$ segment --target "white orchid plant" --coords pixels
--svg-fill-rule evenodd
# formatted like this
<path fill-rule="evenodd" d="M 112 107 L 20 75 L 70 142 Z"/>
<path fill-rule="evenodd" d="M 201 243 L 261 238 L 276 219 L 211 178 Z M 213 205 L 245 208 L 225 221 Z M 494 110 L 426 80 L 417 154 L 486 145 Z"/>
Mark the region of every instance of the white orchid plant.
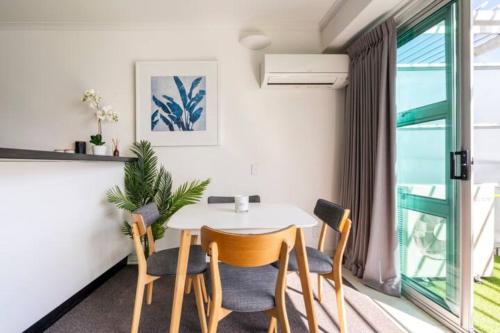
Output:
<path fill-rule="evenodd" d="M 102 139 L 102 121 L 113 122 L 117 122 L 119 118 L 118 113 L 114 111 L 111 105 L 102 105 L 102 97 L 98 95 L 94 89 L 90 89 L 85 91 L 81 101 L 85 103 L 93 110 L 95 110 L 96 120 L 97 118 L 98 133 L 95 135 L 91 135 L 91 143 L 98 146 L 106 144 Z"/>

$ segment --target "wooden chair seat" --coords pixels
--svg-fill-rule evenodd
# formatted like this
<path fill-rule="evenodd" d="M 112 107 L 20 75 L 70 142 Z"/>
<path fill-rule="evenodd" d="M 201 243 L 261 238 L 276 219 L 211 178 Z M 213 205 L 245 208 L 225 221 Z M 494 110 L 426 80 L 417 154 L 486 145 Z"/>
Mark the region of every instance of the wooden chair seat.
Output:
<path fill-rule="evenodd" d="M 259 267 L 237 267 L 219 263 L 219 270 L 222 289 L 222 307 L 229 310 L 239 312 L 259 312 L 269 310 L 275 308 L 276 304 L 275 299 L 275 291 L 278 274 L 278 270 L 270 265 Z M 206 289 L 211 297 L 211 280 Z M 207 279 L 210 280 L 209 273 Z"/>
<path fill-rule="evenodd" d="M 311 273 L 325 274 L 333 271 L 333 261 L 331 257 L 325 253 L 314 248 L 310 247 L 306 247 L 306 251 L 309 265 L 309 269 Z M 290 254 L 289 260 L 288 271 L 298 271 L 298 265 L 295 250 L 292 250 Z M 272 264 L 276 267 L 279 267 L 277 262 Z"/>
<path fill-rule="evenodd" d="M 170 248 L 172 249 L 167 249 L 156 252 L 147 258 L 147 274 L 155 276 L 161 276 L 174 275 L 176 274 L 178 257 L 179 248 Z M 203 273 L 207 269 L 206 256 L 200 245 L 192 245 L 190 248 L 190 252 L 188 261 L 187 274 L 190 275 Z"/>

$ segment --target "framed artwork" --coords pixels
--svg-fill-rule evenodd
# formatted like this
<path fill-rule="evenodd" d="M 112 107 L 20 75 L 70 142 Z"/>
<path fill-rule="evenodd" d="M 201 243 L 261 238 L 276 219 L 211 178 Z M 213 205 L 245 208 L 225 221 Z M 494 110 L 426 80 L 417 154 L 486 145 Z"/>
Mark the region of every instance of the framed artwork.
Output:
<path fill-rule="evenodd" d="M 136 62 L 136 140 L 149 140 L 153 146 L 180 146 L 203 145 L 217 145 L 219 140 L 218 125 L 218 65 L 216 61 L 167 61 L 163 62 Z"/>

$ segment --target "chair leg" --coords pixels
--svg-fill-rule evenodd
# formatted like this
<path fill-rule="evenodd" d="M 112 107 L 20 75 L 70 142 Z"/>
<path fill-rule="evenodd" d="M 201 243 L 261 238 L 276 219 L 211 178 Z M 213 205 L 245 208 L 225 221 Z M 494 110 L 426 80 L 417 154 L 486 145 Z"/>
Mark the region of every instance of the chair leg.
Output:
<path fill-rule="evenodd" d="M 146 302 L 149 306 L 152 302 L 153 292 L 153 281 L 152 281 L 146 285 Z"/>
<path fill-rule="evenodd" d="M 284 333 L 290 333 L 290 329 L 286 308 L 286 306 L 284 302 L 280 302 L 277 304 L 277 308 L 276 308 L 281 327 L 281 332 Z"/>
<path fill-rule="evenodd" d="M 208 296 L 206 288 L 205 279 L 203 273 L 201 276 L 200 274 L 201 285 L 202 289 L 203 297 L 205 303 L 208 303 Z"/>
<path fill-rule="evenodd" d="M 202 333 L 206 333 L 207 331 L 207 325 L 204 306 L 201 283 L 202 275 L 197 275 L 193 277 L 194 281 L 194 289 L 198 314 L 200 322 L 201 330 Z"/>
<path fill-rule="evenodd" d="M 139 324 L 144 293 L 145 288 L 145 284 L 142 278 L 139 278 L 138 281 L 137 285 L 135 301 L 133 313 L 133 318 L 132 322 L 131 333 L 137 333 L 139 328 Z"/>
<path fill-rule="evenodd" d="M 211 301 L 210 304 L 209 314 L 208 333 L 216 333 L 219 319 L 220 311 L 220 307 L 213 301 Z"/>
<path fill-rule="evenodd" d="M 339 320 L 339 324 L 341 333 L 345 333 L 347 332 L 346 323 L 346 318 L 344 302 L 343 288 L 341 278 L 337 278 L 334 280 L 335 286 L 336 297 L 338 312 Z"/>
<path fill-rule="evenodd" d="M 185 289 L 185 293 L 188 294 L 192 293 L 191 292 L 193 279 L 191 278 L 193 277 L 188 277 L 186 281 Z"/>
<path fill-rule="evenodd" d="M 277 333 L 277 318 L 275 317 L 271 317 L 267 333 Z"/>
<path fill-rule="evenodd" d="M 319 274 L 318 273 L 317 280 L 318 286 L 317 290 L 317 294 L 318 302 L 321 303 L 322 303 L 322 291 L 323 287 L 322 282 L 322 276 Z"/>

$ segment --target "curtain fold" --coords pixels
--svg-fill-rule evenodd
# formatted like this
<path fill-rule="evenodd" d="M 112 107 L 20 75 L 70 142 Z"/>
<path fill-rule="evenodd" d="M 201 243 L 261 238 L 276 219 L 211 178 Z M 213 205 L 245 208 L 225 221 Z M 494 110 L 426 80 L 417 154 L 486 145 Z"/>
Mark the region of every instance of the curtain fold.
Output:
<path fill-rule="evenodd" d="M 362 277 L 365 284 L 391 295 L 399 296 L 401 288 L 399 265 L 399 259 L 395 204 L 395 156 L 396 114 L 395 100 L 396 60 L 396 28 L 393 19 L 389 19 L 372 30 L 353 43 L 347 50 L 350 57 L 350 81 L 347 87 L 344 125 L 345 131 L 345 141 L 341 174 L 340 200 L 342 205 L 351 209 L 351 218 L 353 222 L 352 232 L 348 244 L 344 265 L 358 277 Z"/>

